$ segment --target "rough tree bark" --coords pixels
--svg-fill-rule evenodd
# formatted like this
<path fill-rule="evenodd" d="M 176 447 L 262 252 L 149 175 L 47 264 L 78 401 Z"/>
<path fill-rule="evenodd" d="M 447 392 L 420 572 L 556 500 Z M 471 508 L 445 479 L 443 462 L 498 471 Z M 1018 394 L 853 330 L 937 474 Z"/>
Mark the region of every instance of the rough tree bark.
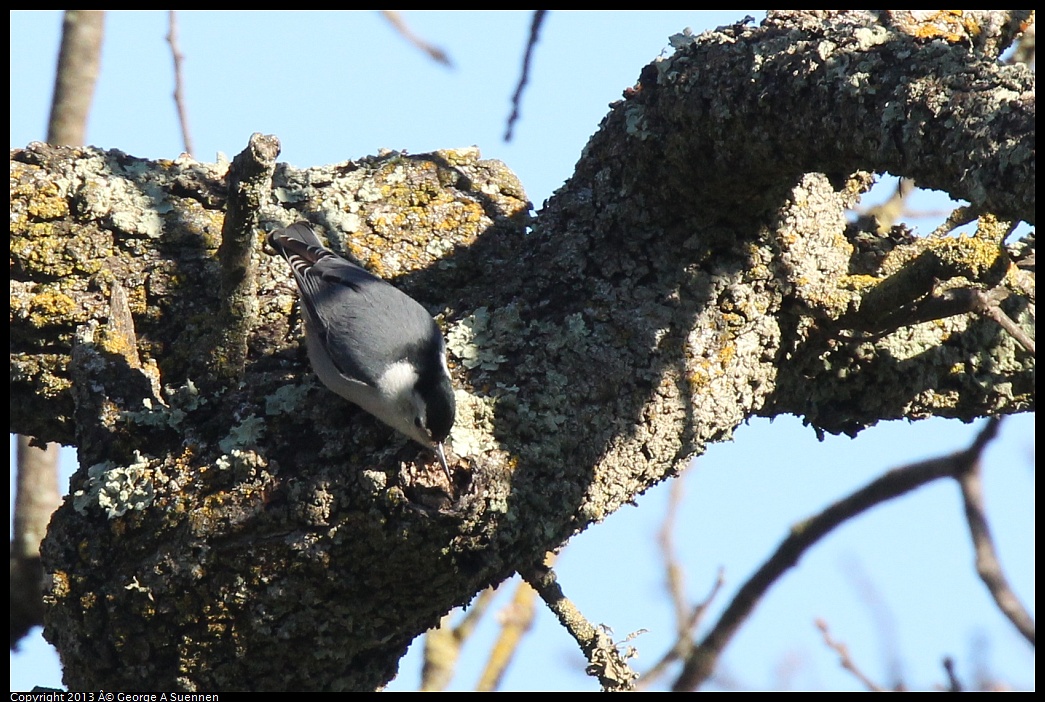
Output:
<path fill-rule="evenodd" d="M 218 247 L 228 195 L 225 165 L 139 160 L 118 152 L 32 145 L 11 155 L 11 430 L 78 446 L 81 468 L 43 548 L 53 581 L 46 634 L 62 655 L 67 684 L 76 689 L 375 689 L 391 678 L 410 641 L 484 587 L 540 562 L 543 554 L 671 475 L 750 416 L 796 413 L 820 431 L 853 433 L 882 419 L 945 416 L 966 419 L 1033 409 L 1033 356 L 993 322 L 956 303 L 968 291 L 1008 291 L 1002 309 L 1026 328 L 1032 327 L 1034 278 L 1013 264 L 1002 240 L 1008 220 L 1034 221 L 1034 78 L 1027 69 L 997 62 L 1020 19 L 1004 13 L 940 15 L 935 25 L 865 12 L 779 12 L 763 23 L 674 38 L 675 55 L 650 64 L 600 125 L 567 183 L 532 220 L 522 188 L 505 166 L 465 149 L 413 156 L 394 154 L 302 170 L 277 165 L 269 197 L 254 216 L 263 230 L 306 217 L 342 248 L 437 312 L 447 332 L 459 406 L 452 489 L 417 449 L 317 384 L 308 368 L 286 265 L 262 253 L 262 231 L 255 235 L 257 308 L 246 307 L 246 360 L 227 356 Z M 845 214 L 877 171 L 887 170 L 969 201 L 984 216 L 978 236 L 917 239 L 899 227 L 882 236 L 846 222 Z"/>
<path fill-rule="evenodd" d="M 18 436 L 17 477 L 13 511 L 13 533 L 10 552 L 10 646 L 13 651 L 18 643 L 32 628 L 43 624 L 42 575 L 39 552 L 52 513 L 61 502 L 62 496 L 59 487 L 59 445 L 53 444 L 34 445 L 28 437 Z M 47 135 L 47 143 L 83 146 L 87 120 L 99 69 L 104 29 L 104 11 L 65 10 L 62 35 Z"/>

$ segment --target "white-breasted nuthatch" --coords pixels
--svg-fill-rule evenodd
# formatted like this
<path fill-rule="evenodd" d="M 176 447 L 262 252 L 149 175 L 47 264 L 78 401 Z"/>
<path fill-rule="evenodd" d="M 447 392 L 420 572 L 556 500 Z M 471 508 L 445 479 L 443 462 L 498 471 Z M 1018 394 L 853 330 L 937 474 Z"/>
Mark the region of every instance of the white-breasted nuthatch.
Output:
<path fill-rule="evenodd" d="M 347 260 L 322 245 L 306 221 L 269 233 L 268 243 L 289 262 L 300 294 L 308 354 L 314 371 L 326 387 L 359 406 L 388 425 L 435 452 L 452 485 L 452 479 L 442 446 L 455 420 L 455 401 L 445 357 L 445 341 L 434 319 L 418 302 L 383 280 Z"/>

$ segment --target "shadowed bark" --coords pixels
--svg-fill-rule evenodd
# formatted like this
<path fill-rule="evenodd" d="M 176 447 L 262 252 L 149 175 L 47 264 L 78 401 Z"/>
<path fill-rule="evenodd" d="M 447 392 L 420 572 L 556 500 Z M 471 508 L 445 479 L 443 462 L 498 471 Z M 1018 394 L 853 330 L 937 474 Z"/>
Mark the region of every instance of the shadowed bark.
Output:
<path fill-rule="evenodd" d="M 1034 278 L 1012 264 L 995 227 L 957 239 L 917 239 L 899 227 L 883 235 L 847 224 L 845 212 L 870 183 L 869 171 L 889 171 L 964 199 L 997 220 L 1034 220 L 1034 80 L 1027 69 L 997 63 L 1012 31 L 986 14 L 974 39 L 915 36 L 893 18 L 859 12 L 780 12 L 763 23 L 674 38 L 675 55 L 650 64 L 598 127 L 570 179 L 533 220 L 521 186 L 506 167 L 468 150 L 377 157 L 303 170 L 277 165 L 257 222 L 265 230 L 307 217 L 338 247 L 428 306 L 446 330 L 460 413 L 452 440 L 453 487 L 423 452 L 315 383 L 304 354 L 291 280 L 281 261 L 257 255 L 257 304 L 243 359 L 214 354 L 223 304 L 218 248 L 227 197 L 226 167 L 192 161 L 150 163 L 119 153 L 35 145 L 12 153 L 12 430 L 78 445 L 81 469 L 44 545 L 53 582 L 46 634 L 60 653 L 73 689 L 374 689 L 392 677 L 409 641 L 485 587 L 539 563 L 545 553 L 669 476 L 752 415 L 798 414 L 819 431 L 853 433 L 882 419 L 945 416 L 967 419 L 1034 409 L 1033 357 L 992 319 L 971 313 L 932 316 L 950 291 L 1007 289 L 1002 309 L 1030 329 Z"/>

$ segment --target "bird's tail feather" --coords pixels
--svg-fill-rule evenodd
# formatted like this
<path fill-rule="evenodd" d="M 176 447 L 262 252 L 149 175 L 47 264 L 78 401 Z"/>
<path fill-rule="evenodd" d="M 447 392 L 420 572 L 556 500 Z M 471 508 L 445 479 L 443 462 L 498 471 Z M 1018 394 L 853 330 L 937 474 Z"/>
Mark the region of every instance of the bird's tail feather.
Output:
<path fill-rule="evenodd" d="M 321 243 L 308 223 L 304 222 L 299 222 L 285 228 L 275 230 L 268 235 L 269 244 L 288 261 L 296 273 L 300 273 L 317 262 L 321 258 L 327 255 L 335 255 Z"/>

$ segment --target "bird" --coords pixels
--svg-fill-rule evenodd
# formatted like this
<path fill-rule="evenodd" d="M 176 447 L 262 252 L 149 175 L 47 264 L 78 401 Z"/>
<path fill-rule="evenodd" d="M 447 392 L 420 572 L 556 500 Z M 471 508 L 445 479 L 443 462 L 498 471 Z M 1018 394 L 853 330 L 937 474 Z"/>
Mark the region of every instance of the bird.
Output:
<path fill-rule="evenodd" d="M 322 244 L 309 223 L 302 221 L 268 234 L 269 245 L 289 263 L 298 289 L 305 326 L 307 351 L 314 372 L 328 389 L 353 403 L 407 437 L 434 452 L 452 486 L 454 482 L 443 450 L 456 416 L 456 403 L 446 359 L 446 344 L 437 323 L 420 303 L 384 280 L 340 256 Z"/>

